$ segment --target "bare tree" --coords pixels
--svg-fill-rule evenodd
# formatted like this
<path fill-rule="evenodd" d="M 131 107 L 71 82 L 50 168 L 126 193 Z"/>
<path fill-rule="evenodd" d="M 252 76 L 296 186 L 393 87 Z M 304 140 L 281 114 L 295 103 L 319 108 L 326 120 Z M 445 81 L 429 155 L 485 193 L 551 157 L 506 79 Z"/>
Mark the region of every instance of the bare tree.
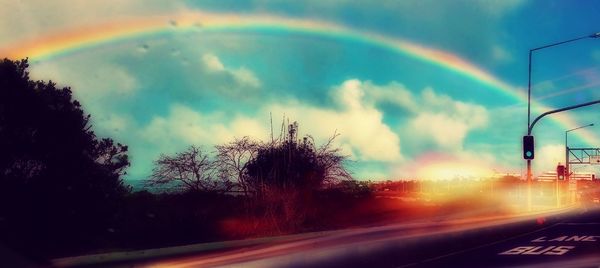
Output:
<path fill-rule="evenodd" d="M 237 138 L 233 141 L 227 144 L 214 146 L 217 149 L 216 164 L 220 177 L 225 178 L 234 178 L 245 195 L 248 195 L 249 190 L 247 170 L 248 162 L 255 157 L 261 145 L 257 142 L 246 136 L 240 139 Z"/>
<path fill-rule="evenodd" d="M 230 182 L 217 176 L 213 163 L 207 154 L 203 152 L 198 146 L 190 146 L 185 151 L 178 153 L 173 156 L 162 155 L 155 162 L 155 167 L 148 183 L 149 186 L 166 185 L 172 187 L 186 190 L 199 192 L 222 191 L 227 191 L 231 186 Z"/>
<path fill-rule="evenodd" d="M 309 142 L 313 146 L 317 156 L 318 161 L 324 169 L 324 184 L 334 184 L 342 181 L 353 180 L 353 177 L 344 165 L 347 164 L 348 160 L 346 155 L 341 154 L 341 148 L 337 147 L 334 147 L 333 142 L 340 134 L 336 132 L 328 139 L 328 141 L 317 148 L 315 147 L 313 138 L 310 136 L 305 136 L 305 143 Z M 310 141 L 306 140 L 310 139 Z"/>

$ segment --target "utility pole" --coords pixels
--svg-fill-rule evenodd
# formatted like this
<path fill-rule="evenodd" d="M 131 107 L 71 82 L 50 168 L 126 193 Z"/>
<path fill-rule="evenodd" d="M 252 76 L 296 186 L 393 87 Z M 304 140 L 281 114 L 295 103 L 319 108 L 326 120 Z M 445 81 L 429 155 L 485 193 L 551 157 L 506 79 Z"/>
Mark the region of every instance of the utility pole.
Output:
<path fill-rule="evenodd" d="M 534 48 L 529 50 L 528 73 L 528 95 L 527 118 L 527 135 L 531 135 L 531 131 L 535 122 L 544 116 L 539 116 L 532 124 L 530 123 L 531 117 L 531 80 L 532 60 L 532 56 L 535 51 L 547 48 L 556 46 L 567 43 L 589 38 L 600 38 L 600 32 L 598 32 L 593 34 L 580 37 L 559 42 Z M 528 194 L 528 211 L 531 211 L 531 187 L 532 179 L 531 162 L 532 158 L 527 158 L 527 172 Z"/>

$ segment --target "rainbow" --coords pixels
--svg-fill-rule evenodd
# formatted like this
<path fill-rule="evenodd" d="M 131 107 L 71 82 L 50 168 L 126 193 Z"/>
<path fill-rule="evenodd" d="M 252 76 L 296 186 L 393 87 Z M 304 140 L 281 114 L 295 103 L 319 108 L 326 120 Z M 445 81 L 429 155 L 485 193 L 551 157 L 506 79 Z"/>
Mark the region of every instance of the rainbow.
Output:
<path fill-rule="evenodd" d="M 298 19 L 264 15 L 255 16 L 224 13 L 189 12 L 160 16 L 147 17 L 126 21 L 118 21 L 72 29 L 27 40 L 21 40 L 9 45 L 0 47 L 0 57 L 5 57 L 17 59 L 28 57 L 33 61 L 50 59 L 73 53 L 77 51 L 125 40 L 174 32 L 229 32 L 269 30 L 314 35 L 362 42 L 429 63 L 464 76 L 521 103 L 526 102 L 526 96 L 523 91 L 500 80 L 484 70 L 453 54 L 424 46 L 404 40 L 375 33 L 355 30 L 339 25 L 317 20 Z M 573 118 L 565 114 L 561 114 L 549 118 L 566 129 L 576 127 L 577 123 Z M 600 140 L 588 130 L 584 129 L 576 133 L 585 142 L 589 144 L 599 144 Z M 535 103 L 539 111 L 544 111 L 552 109 L 539 103 Z"/>

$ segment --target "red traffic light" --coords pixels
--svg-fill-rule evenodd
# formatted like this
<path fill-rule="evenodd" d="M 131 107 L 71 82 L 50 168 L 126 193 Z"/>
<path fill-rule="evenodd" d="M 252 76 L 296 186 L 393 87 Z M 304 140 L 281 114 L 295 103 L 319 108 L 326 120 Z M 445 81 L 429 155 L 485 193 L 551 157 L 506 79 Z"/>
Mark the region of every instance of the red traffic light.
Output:
<path fill-rule="evenodd" d="M 556 170 L 557 174 L 557 178 L 560 180 L 564 180 L 566 175 L 566 170 L 564 165 L 558 165 Z"/>

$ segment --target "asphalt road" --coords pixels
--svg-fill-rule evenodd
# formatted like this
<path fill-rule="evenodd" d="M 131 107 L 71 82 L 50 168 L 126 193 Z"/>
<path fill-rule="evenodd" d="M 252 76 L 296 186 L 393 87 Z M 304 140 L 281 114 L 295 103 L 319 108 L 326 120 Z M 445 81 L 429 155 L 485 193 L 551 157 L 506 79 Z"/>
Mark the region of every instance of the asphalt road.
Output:
<path fill-rule="evenodd" d="M 417 262 L 406 267 L 441 267 L 445 266 L 464 267 L 587 267 L 600 267 L 600 210 L 595 209 L 565 218 L 556 223 L 552 223 L 543 228 L 497 241 L 477 247 Z"/>
<path fill-rule="evenodd" d="M 485 218 L 404 224 L 348 230 L 304 239 L 300 236 L 297 240 L 214 253 L 163 259 L 135 264 L 144 267 L 370 267 L 542 267 L 600 267 L 600 209 L 577 209 L 567 212 L 525 216 L 514 218 Z"/>

